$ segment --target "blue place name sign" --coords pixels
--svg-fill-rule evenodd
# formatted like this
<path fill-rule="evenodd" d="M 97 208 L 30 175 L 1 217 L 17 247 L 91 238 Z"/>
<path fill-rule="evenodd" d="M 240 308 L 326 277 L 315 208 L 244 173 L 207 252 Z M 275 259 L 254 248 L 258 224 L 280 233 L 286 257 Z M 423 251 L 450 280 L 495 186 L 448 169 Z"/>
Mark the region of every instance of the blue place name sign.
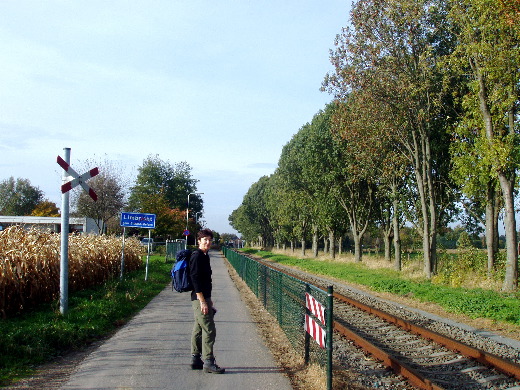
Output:
<path fill-rule="evenodd" d="M 122 212 L 121 217 L 120 226 L 125 227 L 146 228 L 151 229 L 155 228 L 156 215 L 152 214 L 134 213 Z"/>

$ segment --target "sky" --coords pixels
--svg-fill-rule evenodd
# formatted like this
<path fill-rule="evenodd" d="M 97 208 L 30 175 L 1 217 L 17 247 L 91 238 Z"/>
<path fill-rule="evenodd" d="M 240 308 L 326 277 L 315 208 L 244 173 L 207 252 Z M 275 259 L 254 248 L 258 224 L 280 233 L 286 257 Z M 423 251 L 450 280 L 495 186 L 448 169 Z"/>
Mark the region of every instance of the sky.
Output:
<path fill-rule="evenodd" d="M 263 176 L 272 174 L 276 168 L 283 146 L 333 98 L 320 90 L 321 82 L 332 69 L 329 58 L 335 37 L 349 22 L 350 0 L 216 1 L 188 0 L 113 1 L 1 0 L 0 5 L 0 135 L 0 181 L 10 177 L 27 179 L 61 208 L 62 168 L 55 162 L 58 155 L 64 157 L 64 148 L 70 148 L 70 165 L 79 171 L 86 161 L 109 161 L 133 180 L 146 157 L 157 155 L 161 160 L 171 163 L 188 162 L 204 203 L 203 220 L 206 226 L 220 233 L 237 233 L 229 224 L 228 217 L 241 203 L 250 186 Z"/>

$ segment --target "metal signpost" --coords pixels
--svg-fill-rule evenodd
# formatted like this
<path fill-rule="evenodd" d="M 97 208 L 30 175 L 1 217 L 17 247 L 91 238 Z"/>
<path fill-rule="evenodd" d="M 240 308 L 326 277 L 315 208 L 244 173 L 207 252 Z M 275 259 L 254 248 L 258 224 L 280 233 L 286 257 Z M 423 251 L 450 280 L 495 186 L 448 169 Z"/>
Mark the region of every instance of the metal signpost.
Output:
<path fill-rule="evenodd" d="M 150 254 L 151 242 L 151 229 L 155 229 L 156 218 L 156 214 L 134 213 L 126 212 L 122 212 L 121 215 L 120 226 L 124 227 L 123 234 L 122 254 L 121 263 L 121 269 L 120 278 L 123 279 L 124 261 L 124 251 L 125 239 L 126 227 L 140 228 L 144 228 L 148 229 L 148 241 L 146 266 L 145 277 L 147 281 L 149 258 Z"/>
<path fill-rule="evenodd" d="M 183 236 L 187 237 L 185 239 L 185 249 L 187 249 L 187 243 L 189 234 L 190 236 L 190 232 L 187 228 L 183 233 Z"/>
<path fill-rule="evenodd" d="M 60 313 L 66 314 L 68 307 L 68 247 L 69 225 L 69 191 L 80 184 L 82 187 L 95 202 L 97 199 L 97 195 L 86 183 L 87 180 L 97 175 L 99 171 L 97 167 L 79 176 L 75 170 L 70 167 L 70 148 L 64 148 L 64 152 L 65 158 L 57 157 L 57 163 L 64 169 L 63 178 L 63 183 L 61 187 L 62 196 L 61 229 L 61 244 L 60 267 Z"/>

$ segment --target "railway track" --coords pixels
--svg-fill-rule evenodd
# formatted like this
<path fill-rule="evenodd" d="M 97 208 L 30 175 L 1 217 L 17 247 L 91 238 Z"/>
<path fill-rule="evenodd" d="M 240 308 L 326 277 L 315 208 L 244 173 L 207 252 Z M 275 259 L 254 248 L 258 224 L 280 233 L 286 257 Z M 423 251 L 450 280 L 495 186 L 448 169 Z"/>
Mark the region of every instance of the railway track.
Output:
<path fill-rule="evenodd" d="M 346 339 L 354 343 L 365 352 L 406 380 L 411 386 L 422 389 L 446 390 L 457 389 L 497 389 L 520 390 L 520 352 L 511 348 L 495 348 L 492 343 L 479 348 L 471 345 L 459 337 L 440 333 L 418 323 L 428 321 L 406 319 L 385 308 L 381 308 L 370 302 L 364 302 L 354 293 L 344 286 L 316 276 L 254 257 L 266 266 L 277 270 L 325 290 L 328 285 L 334 285 L 334 329 L 339 336 L 340 345 L 335 341 L 335 359 L 339 360 L 348 353 L 343 352 L 341 344 Z M 403 388 L 395 384 L 389 388 Z M 398 312 L 403 310 L 397 307 Z"/>

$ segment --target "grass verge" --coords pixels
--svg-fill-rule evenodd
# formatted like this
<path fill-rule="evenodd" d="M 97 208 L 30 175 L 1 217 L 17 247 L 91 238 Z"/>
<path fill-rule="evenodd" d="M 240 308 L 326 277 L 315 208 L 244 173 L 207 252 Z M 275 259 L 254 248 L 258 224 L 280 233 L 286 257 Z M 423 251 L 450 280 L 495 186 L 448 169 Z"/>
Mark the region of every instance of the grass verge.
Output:
<path fill-rule="evenodd" d="M 432 302 L 439 305 L 449 312 L 467 315 L 471 318 L 484 318 L 509 323 L 515 325 L 520 325 L 520 293 L 505 293 L 479 288 L 472 289 L 435 284 L 428 280 L 410 280 L 403 277 L 396 271 L 387 268 L 375 269 L 368 269 L 364 264 L 341 262 L 337 262 L 330 260 L 300 259 L 300 258 L 251 249 L 245 249 L 244 252 L 257 255 L 275 262 L 285 265 L 295 267 L 314 274 L 333 277 L 337 279 L 362 285 L 379 292 L 385 292 L 416 299 L 423 302 Z"/>
<path fill-rule="evenodd" d="M 170 280 L 169 272 L 173 264 L 165 262 L 163 256 L 151 256 L 148 271 L 148 279 L 144 280 L 145 268 L 126 274 L 122 282 L 118 277 L 99 286 L 69 294 L 69 310 L 65 316 L 61 315 L 58 302 L 40 306 L 36 309 L 14 318 L 0 320 L 0 386 L 6 385 L 22 377 L 30 375 L 38 365 L 67 352 L 80 349 L 101 338 L 105 337 L 124 324 L 162 290 Z"/>

